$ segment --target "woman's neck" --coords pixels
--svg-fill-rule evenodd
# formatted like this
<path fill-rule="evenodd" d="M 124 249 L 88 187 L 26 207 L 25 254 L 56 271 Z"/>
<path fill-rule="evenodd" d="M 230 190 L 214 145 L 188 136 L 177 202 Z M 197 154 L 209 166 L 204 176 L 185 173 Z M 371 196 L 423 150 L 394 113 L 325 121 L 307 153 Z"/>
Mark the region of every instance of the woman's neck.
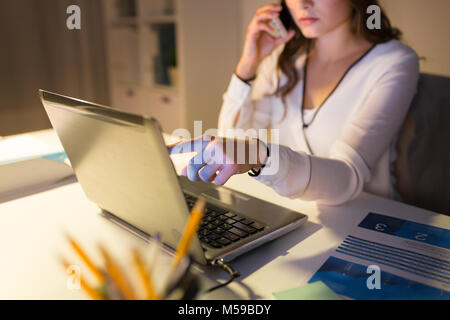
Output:
<path fill-rule="evenodd" d="M 360 47 L 369 45 L 368 41 L 354 34 L 351 29 L 351 21 L 348 20 L 333 30 L 322 36 L 313 40 L 310 54 L 319 62 L 325 64 L 332 64 L 337 62 L 362 49 Z"/>

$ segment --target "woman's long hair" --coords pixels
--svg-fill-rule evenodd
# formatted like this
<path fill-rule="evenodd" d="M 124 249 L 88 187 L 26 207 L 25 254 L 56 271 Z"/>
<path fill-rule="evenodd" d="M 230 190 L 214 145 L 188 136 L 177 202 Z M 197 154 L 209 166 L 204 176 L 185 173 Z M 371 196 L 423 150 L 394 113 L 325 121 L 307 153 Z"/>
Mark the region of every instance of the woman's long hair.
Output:
<path fill-rule="evenodd" d="M 395 39 L 401 39 L 401 32 L 396 28 L 392 27 L 390 21 L 384 11 L 381 8 L 381 29 L 370 29 L 366 27 L 369 14 L 366 13 L 369 6 L 376 5 L 380 7 L 378 0 L 348 0 L 352 8 L 352 29 L 355 34 L 361 36 L 373 44 L 383 43 Z M 304 37 L 294 20 L 290 14 L 286 14 L 283 18 L 287 26 L 288 30 L 293 29 L 296 31 L 296 35 L 285 46 L 278 59 L 278 68 L 287 77 L 287 81 L 283 86 L 279 86 L 276 93 L 284 99 L 289 92 L 296 86 L 300 78 L 295 66 L 295 57 L 306 49 L 310 40 Z M 285 9 L 287 8 L 284 0 L 281 3 Z"/>

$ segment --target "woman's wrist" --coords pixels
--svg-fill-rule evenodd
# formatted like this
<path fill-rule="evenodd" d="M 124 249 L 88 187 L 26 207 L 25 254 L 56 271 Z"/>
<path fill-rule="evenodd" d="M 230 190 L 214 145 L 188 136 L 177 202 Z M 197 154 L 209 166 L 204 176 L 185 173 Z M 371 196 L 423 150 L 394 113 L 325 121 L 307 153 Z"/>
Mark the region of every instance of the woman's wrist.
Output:
<path fill-rule="evenodd" d="M 243 78 L 240 76 L 235 72 L 236 77 L 243 82 L 244 82 L 248 85 L 251 85 L 251 82 L 255 80 L 256 79 L 256 75 L 250 78 Z"/>
<path fill-rule="evenodd" d="M 256 76 L 256 71 L 257 67 L 258 66 L 253 63 L 246 62 L 240 61 L 236 69 L 235 73 L 237 77 L 244 81 L 249 81 L 253 80 Z"/>

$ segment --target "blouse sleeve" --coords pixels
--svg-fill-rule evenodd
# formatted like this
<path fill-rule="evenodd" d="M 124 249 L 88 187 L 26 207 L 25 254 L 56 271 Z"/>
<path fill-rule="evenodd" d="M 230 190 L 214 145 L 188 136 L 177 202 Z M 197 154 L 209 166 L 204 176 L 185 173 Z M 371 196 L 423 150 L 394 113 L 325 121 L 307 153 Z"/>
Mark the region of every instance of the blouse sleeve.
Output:
<path fill-rule="evenodd" d="M 378 79 L 363 105 L 352 115 L 341 136 L 334 144 L 331 149 L 329 158 L 310 156 L 302 152 L 297 152 L 287 147 L 269 144 L 271 155 L 268 165 L 264 168 L 256 179 L 276 190 L 279 194 L 292 198 L 300 198 L 328 205 L 338 205 L 354 198 L 361 192 L 364 186 L 371 178 L 371 171 L 379 159 L 387 149 L 399 130 L 406 115 L 416 90 L 419 76 L 418 56 L 414 52 L 410 52 L 395 60 Z"/>
<path fill-rule="evenodd" d="M 218 125 L 220 134 L 226 136 L 226 131 L 229 130 L 241 129 L 245 130 L 252 129 L 266 129 L 270 126 L 272 119 L 273 101 L 272 97 L 276 89 L 277 82 L 276 65 L 278 50 L 275 50 L 273 54 L 265 59 L 261 64 L 258 70 L 256 79 L 250 85 L 241 80 L 234 74 L 233 74 L 228 88 L 223 97 L 223 104 L 220 112 Z M 229 135 L 237 136 L 235 132 Z"/>

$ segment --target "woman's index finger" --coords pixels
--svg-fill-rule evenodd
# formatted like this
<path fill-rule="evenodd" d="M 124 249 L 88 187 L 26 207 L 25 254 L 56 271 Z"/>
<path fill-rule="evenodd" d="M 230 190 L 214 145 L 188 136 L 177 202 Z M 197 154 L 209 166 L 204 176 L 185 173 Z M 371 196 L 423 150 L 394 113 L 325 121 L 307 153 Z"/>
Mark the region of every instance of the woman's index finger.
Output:
<path fill-rule="evenodd" d="M 257 10 L 257 14 L 267 11 L 280 11 L 282 10 L 282 6 L 280 4 L 272 3 L 273 4 L 268 4 L 263 6 L 258 9 Z"/>
<path fill-rule="evenodd" d="M 204 149 L 208 144 L 210 142 L 215 139 L 213 138 L 215 137 L 204 136 L 200 136 L 200 137 L 192 139 L 192 140 L 183 141 L 173 144 L 167 146 L 168 151 L 170 155 L 196 152 L 200 152 L 204 150 Z"/>

